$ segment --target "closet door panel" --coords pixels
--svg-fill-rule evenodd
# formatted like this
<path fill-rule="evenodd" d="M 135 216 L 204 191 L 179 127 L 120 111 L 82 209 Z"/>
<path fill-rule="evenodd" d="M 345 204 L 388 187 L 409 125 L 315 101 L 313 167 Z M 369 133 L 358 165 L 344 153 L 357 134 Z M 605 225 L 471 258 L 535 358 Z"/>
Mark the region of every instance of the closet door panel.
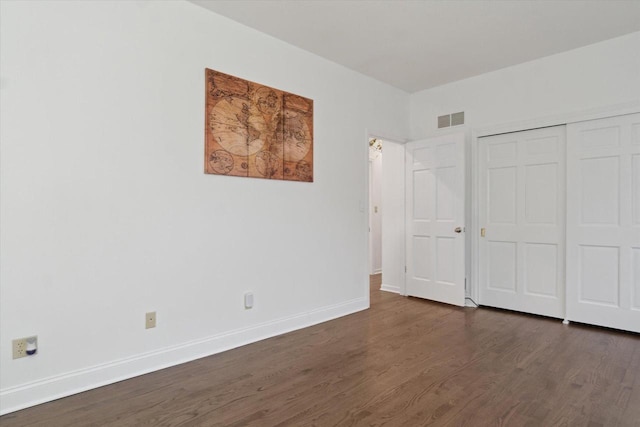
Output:
<path fill-rule="evenodd" d="M 567 319 L 575 321 L 632 331 L 640 333 L 640 114 L 628 115 L 570 124 L 567 128 Z"/>
<path fill-rule="evenodd" d="M 564 261 L 565 177 L 565 126 L 558 126 L 479 138 L 480 202 L 480 225 L 485 231 L 479 243 L 479 260 L 480 304 L 484 305 L 561 318 L 565 315 Z"/>

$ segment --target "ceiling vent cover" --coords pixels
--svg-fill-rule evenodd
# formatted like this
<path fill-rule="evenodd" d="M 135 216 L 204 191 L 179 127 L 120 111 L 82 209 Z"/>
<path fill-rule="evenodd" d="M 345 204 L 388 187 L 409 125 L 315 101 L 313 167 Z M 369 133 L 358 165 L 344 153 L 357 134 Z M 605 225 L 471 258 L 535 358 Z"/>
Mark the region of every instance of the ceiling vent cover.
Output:
<path fill-rule="evenodd" d="M 446 127 L 462 125 L 464 124 L 464 112 L 457 112 L 459 113 L 454 113 L 441 116 L 438 117 L 438 128 L 446 128 Z"/>
<path fill-rule="evenodd" d="M 450 120 L 450 115 L 444 115 L 438 117 L 438 128 L 443 128 L 448 127 L 451 125 Z"/>
<path fill-rule="evenodd" d="M 457 112 L 459 113 L 455 113 L 451 114 L 451 126 L 463 125 L 464 123 L 464 112 Z"/>

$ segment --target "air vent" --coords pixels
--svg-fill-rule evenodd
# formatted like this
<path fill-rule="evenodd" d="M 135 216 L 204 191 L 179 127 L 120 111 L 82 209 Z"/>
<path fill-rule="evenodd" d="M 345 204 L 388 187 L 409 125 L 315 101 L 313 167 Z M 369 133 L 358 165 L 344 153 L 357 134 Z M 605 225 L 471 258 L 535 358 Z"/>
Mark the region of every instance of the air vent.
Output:
<path fill-rule="evenodd" d="M 464 112 L 457 112 L 459 113 L 454 113 L 446 115 L 440 116 L 437 118 L 438 124 L 438 128 L 443 128 L 453 126 L 464 125 Z"/>
<path fill-rule="evenodd" d="M 451 126 L 455 126 L 464 124 L 464 112 L 457 112 L 459 113 L 455 113 L 451 114 Z"/>
<path fill-rule="evenodd" d="M 442 116 L 439 116 L 438 119 L 438 128 L 443 128 L 448 127 L 451 125 L 450 120 L 451 119 L 450 115 L 446 115 Z"/>

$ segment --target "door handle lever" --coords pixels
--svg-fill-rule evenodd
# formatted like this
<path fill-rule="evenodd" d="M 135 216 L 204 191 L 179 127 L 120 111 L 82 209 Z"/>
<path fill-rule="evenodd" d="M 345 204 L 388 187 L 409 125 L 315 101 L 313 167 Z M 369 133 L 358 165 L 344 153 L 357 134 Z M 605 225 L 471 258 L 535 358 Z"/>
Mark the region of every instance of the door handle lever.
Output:
<path fill-rule="evenodd" d="M 453 230 L 457 233 L 461 233 L 462 232 L 462 228 L 461 227 L 457 227 Z"/>

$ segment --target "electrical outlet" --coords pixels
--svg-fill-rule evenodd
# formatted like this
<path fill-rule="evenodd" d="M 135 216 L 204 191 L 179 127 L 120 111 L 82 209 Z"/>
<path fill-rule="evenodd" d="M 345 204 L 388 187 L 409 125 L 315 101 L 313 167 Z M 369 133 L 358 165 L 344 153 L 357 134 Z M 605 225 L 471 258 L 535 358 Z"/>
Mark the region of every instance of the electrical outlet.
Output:
<path fill-rule="evenodd" d="M 146 329 L 155 328 L 156 326 L 156 312 L 148 312 L 145 317 L 146 321 L 145 323 L 146 327 Z"/>
<path fill-rule="evenodd" d="M 13 359 L 17 359 L 19 358 L 26 357 L 26 338 L 21 338 L 23 339 L 16 339 L 12 341 L 13 347 Z"/>
<path fill-rule="evenodd" d="M 13 355 L 13 359 L 23 358 L 29 355 L 27 352 L 27 341 L 30 340 L 35 343 L 35 348 L 37 348 L 37 336 L 33 336 L 31 337 L 27 337 L 16 339 L 12 341 Z"/>

